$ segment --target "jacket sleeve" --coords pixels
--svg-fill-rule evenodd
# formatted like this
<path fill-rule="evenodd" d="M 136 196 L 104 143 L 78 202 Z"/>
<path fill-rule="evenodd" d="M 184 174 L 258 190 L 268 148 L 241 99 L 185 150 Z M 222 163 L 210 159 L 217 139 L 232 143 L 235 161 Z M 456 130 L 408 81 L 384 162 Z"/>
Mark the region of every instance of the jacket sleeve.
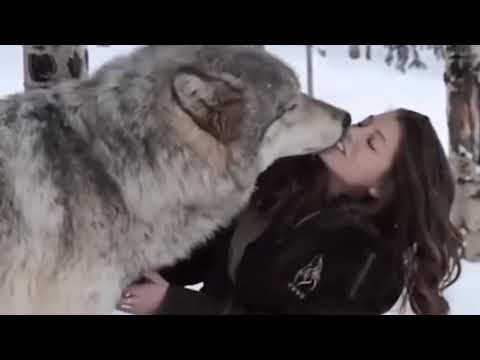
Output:
<path fill-rule="evenodd" d="M 225 249 L 227 249 L 233 230 L 233 226 L 219 231 L 214 238 L 210 240 L 207 244 L 194 250 L 189 258 L 181 261 L 169 268 L 163 269 L 158 272 L 170 283 L 170 287 L 165 296 L 165 298 L 156 314 L 169 315 L 209 315 L 220 314 L 225 311 L 225 300 L 213 295 L 211 291 L 207 292 L 190 290 L 184 287 L 186 286 L 215 280 L 218 275 L 219 268 L 223 268 L 224 256 Z"/>
<path fill-rule="evenodd" d="M 219 249 L 225 246 L 225 242 L 229 242 L 233 228 L 232 226 L 221 230 L 210 240 L 205 244 L 194 249 L 188 258 L 179 261 L 174 265 L 170 267 L 159 270 L 160 275 L 172 285 L 175 286 L 184 286 L 193 285 L 204 282 L 206 278 L 219 260 L 217 255 Z"/>

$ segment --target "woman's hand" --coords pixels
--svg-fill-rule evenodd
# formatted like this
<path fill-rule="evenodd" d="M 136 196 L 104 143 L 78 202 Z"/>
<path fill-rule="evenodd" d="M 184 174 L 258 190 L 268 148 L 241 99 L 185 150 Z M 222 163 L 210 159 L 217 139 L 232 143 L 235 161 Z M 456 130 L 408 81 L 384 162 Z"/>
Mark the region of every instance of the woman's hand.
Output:
<path fill-rule="evenodd" d="M 170 284 L 156 272 L 152 271 L 144 274 L 145 282 L 134 284 L 128 287 L 123 291 L 121 299 L 118 306 L 119 310 L 138 315 L 150 315 L 155 313 L 159 308 L 163 301 Z"/>

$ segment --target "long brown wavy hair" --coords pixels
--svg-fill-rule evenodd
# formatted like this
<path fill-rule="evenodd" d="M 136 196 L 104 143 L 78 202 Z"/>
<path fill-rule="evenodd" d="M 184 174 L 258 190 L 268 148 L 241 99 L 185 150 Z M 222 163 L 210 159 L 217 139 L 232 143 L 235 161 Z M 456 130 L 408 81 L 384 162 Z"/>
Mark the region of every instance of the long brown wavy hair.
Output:
<path fill-rule="evenodd" d="M 344 195 L 331 200 L 326 197 L 328 176 L 328 170 L 318 156 L 304 156 L 281 159 L 275 163 L 260 176 L 252 199 L 254 206 L 263 211 L 271 211 L 274 215 L 273 226 L 289 226 L 315 211 L 332 208 L 341 209 L 342 218 L 335 221 L 354 222 L 374 231 L 378 240 L 383 242 L 398 256 L 403 257 L 405 295 L 403 299 L 403 306 L 408 300 L 415 314 L 441 315 L 449 313 L 449 305 L 443 294 L 443 290 L 455 282 L 461 274 L 460 260 L 463 250 L 461 237 L 450 222 L 450 214 L 454 196 L 454 181 L 447 158 L 429 118 L 416 112 L 400 109 L 396 113 L 403 130 L 402 141 L 391 168 L 382 183 L 382 198 L 379 202 L 370 198 L 354 199 Z"/>

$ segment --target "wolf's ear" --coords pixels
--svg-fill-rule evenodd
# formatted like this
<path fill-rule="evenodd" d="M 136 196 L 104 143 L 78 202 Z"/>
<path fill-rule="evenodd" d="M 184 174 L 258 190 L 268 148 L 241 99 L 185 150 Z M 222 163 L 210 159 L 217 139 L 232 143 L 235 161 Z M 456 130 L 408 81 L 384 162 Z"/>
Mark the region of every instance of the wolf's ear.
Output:
<path fill-rule="evenodd" d="M 218 76 L 212 76 L 200 74 L 189 71 L 182 70 L 177 73 L 173 81 L 173 93 L 181 109 L 188 114 L 198 126 L 224 144 L 226 144 L 234 140 L 239 136 L 245 109 L 244 93 L 242 84 L 239 80 L 228 74 L 221 74 Z"/>

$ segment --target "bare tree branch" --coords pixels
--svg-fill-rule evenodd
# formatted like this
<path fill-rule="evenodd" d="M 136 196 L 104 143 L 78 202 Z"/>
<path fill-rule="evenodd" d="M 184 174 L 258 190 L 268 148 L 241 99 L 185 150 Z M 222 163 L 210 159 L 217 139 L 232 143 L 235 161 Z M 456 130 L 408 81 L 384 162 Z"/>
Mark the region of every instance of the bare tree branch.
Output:
<path fill-rule="evenodd" d="M 387 52 L 384 61 L 389 66 L 393 66 L 400 72 L 405 73 L 411 69 L 418 69 L 422 70 L 427 69 L 427 64 L 423 59 L 423 54 L 432 52 L 437 60 L 445 60 L 446 45 L 383 45 Z M 372 60 L 372 46 L 382 46 L 380 45 L 348 45 L 348 54 L 349 58 L 356 60 L 363 57 L 368 60 Z M 323 57 L 328 55 L 327 50 L 317 47 L 317 53 Z"/>

